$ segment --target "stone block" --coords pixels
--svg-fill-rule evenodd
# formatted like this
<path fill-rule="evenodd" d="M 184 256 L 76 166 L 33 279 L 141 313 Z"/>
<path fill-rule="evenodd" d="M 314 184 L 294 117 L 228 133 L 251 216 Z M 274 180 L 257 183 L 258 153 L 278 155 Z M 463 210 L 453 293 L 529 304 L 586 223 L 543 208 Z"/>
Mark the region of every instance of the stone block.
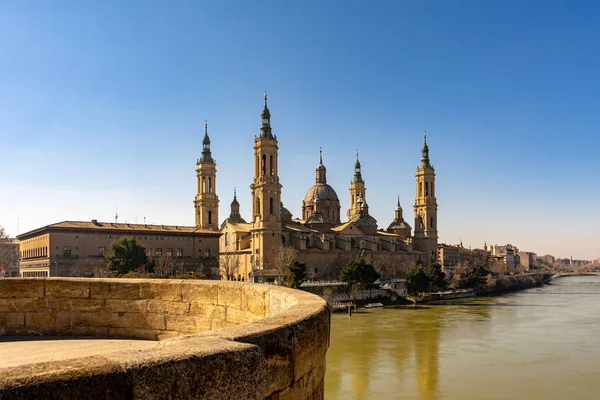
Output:
<path fill-rule="evenodd" d="M 46 279 L 46 289 L 45 293 L 46 297 L 57 298 L 69 297 L 76 298 L 89 298 L 90 294 L 90 281 L 84 281 L 72 279 Z"/>
<path fill-rule="evenodd" d="M 10 326 L 16 327 L 25 325 L 25 313 L 18 313 L 11 312 L 7 313 L 0 313 L 0 331 L 5 327 L 12 327 Z"/>
<path fill-rule="evenodd" d="M 169 301 L 181 301 L 182 297 L 182 280 L 161 280 L 149 281 L 147 280 L 140 283 L 140 295 L 142 299 L 153 299 Z"/>
<path fill-rule="evenodd" d="M 207 331 L 211 329 L 210 319 L 203 317 L 198 317 L 187 315 L 166 315 L 166 330 L 171 331 L 175 331 L 185 333 L 197 333 Z"/>
<path fill-rule="evenodd" d="M 145 340 L 149 340 L 156 341 L 157 339 L 158 333 L 163 332 L 162 330 L 142 329 L 135 329 L 134 333 L 134 337 L 137 339 Z"/>
<path fill-rule="evenodd" d="M 238 310 L 242 310 L 242 286 L 238 284 L 233 284 L 230 282 L 223 282 L 219 284 L 218 291 L 218 298 L 217 305 L 224 306 L 234 308 Z"/>
<path fill-rule="evenodd" d="M 184 302 L 178 301 L 178 302 L 158 300 L 148 300 L 148 313 L 167 314 L 172 314 L 181 315 L 189 313 L 189 302 Z"/>
<path fill-rule="evenodd" d="M 4 279 L 0 281 L 0 298 L 40 298 L 44 296 L 44 288 L 45 282 L 41 279 L 30 279 L 24 278 L 22 279 L 17 278 L 13 279 Z"/>
<path fill-rule="evenodd" d="M 218 303 L 218 289 L 219 281 L 205 281 L 187 280 L 182 282 L 182 297 L 183 301 L 217 305 Z"/>
<path fill-rule="evenodd" d="M 160 330 L 165 330 L 165 316 L 161 314 L 135 313 L 123 313 L 120 319 L 120 327 L 125 328 L 145 329 Z"/>
<path fill-rule="evenodd" d="M 263 317 L 267 315 L 268 309 L 267 299 L 269 298 L 269 288 L 262 285 L 251 284 L 249 285 L 244 285 L 242 289 L 242 310 L 246 310 L 258 316 Z"/>
<path fill-rule="evenodd" d="M 75 327 L 71 327 L 70 330 L 71 334 L 75 336 L 92 336 L 105 337 L 109 337 L 109 327 L 91 326 L 79 326 Z"/>
<path fill-rule="evenodd" d="M 28 327 L 52 327 L 56 325 L 57 316 L 58 312 L 33 312 L 31 313 L 27 313 L 25 317 L 25 325 Z M 70 323 L 64 324 L 65 319 L 65 315 L 61 315 L 60 319 L 61 321 L 61 326 L 69 326 Z M 60 314 L 66 314 L 66 320 L 69 321 L 70 317 L 68 312 Z"/>
<path fill-rule="evenodd" d="M 211 324 L 211 330 L 216 330 L 225 328 L 229 328 L 235 326 L 236 326 L 236 324 L 223 320 L 216 319 L 212 319 Z"/>
<path fill-rule="evenodd" d="M 104 300 L 99 299 L 77 298 L 52 298 L 46 297 L 38 301 L 38 311 L 68 311 L 91 312 L 98 312 L 103 310 L 104 306 Z"/>
<path fill-rule="evenodd" d="M 157 334 L 157 338 L 155 338 L 159 341 L 169 339 L 183 335 L 179 332 L 173 331 L 159 331 Z"/>
<path fill-rule="evenodd" d="M 211 319 L 226 320 L 226 307 L 202 303 L 200 302 L 193 302 L 190 304 L 190 308 L 189 312 L 191 315 L 205 317 Z"/>
<path fill-rule="evenodd" d="M 133 328 L 114 328 L 110 327 L 112 328 L 108 328 L 108 335 L 109 337 L 122 338 L 129 338 L 127 339 L 135 338 L 135 329 Z"/>
<path fill-rule="evenodd" d="M 90 284 L 90 298 L 107 299 L 140 299 L 140 280 L 127 280 L 119 278 L 117 279 L 111 279 L 93 280 Z"/>
<path fill-rule="evenodd" d="M 147 300 L 132 300 L 110 299 L 105 300 L 105 308 L 106 312 L 120 312 L 122 313 L 127 312 L 142 313 L 146 312 L 147 308 Z"/>
<path fill-rule="evenodd" d="M 35 298 L 0 298 L 0 313 L 7 312 L 31 312 L 39 310 L 39 299 Z"/>
<path fill-rule="evenodd" d="M 247 311 L 242 311 L 238 309 L 227 307 L 226 314 L 226 321 L 235 324 L 243 324 L 260 320 L 262 318 Z"/>
<path fill-rule="evenodd" d="M 99 312 L 75 312 L 75 311 L 71 313 L 71 323 L 73 327 L 119 327 L 119 314 L 115 313 Z"/>

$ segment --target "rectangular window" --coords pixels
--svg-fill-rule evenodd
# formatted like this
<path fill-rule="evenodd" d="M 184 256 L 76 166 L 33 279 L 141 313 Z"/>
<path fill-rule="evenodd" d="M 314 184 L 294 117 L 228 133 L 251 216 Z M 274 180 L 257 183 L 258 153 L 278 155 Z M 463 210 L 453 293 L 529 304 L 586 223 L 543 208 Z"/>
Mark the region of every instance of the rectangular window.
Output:
<path fill-rule="evenodd" d="M 172 257 L 173 255 L 173 250 L 172 248 L 168 248 L 167 247 L 166 252 L 167 257 Z"/>
<path fill-rule="evenodd" d="M 205 257 L 208 258 L 210 257 L 210 249 L 206 249 L 205 252 Z"/>
<path fill-rule="evenodd" d="M 146 255 L 149 257 L 153 256 L 152 255 L 152 248 L 147 248 L 146 251 Z"/>
<path fill-rule="evenodd" d="M 160 257 L 161 255 L 162 257 L 162 248 L 157 248 L 156 251 L 156 256 Z"/>
<path fill-rule="evenodd" d="M 106 247 L 98 247 L 98 255 L 101 256 L 105 256 L 106 254 Z"/>
<path fill-rule="evenodd" d="M 274 214 L 274 203 L 273 198 L 270 198 L 270 214 Z"/>
<path fill-rule="evenodd" d="M 183 256 L 183 248 L 178 248 L 177 250 L 177 254 L 176 252 L 178 258 L 182 258 Z"/>
<path fill-rule="evenodd" d="M 71 255 L 71 247 L 69 246 L 65 246 L 63 249 L 63 256 L 68 257 L 72 256 Z"/>

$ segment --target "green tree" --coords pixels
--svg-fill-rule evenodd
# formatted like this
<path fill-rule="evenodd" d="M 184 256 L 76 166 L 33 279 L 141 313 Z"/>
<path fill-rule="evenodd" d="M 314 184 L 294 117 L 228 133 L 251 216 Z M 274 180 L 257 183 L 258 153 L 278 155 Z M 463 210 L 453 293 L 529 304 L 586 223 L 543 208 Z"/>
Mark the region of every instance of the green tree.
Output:
<path fill-rule="evenodd" d="M 406 289 L 408 294 L 414 296 L 424 292 L 428 291 L 430 286 L 430 279 L 427 274 L 425 270 L 422 266 L 415 266 L 408 271 L 406 277 Z"/>
<path fill-rule="evenodd" d="M 149 272 L 151 272 L 152 265 L 148 259 L 145 248 L 141 245 L 132 237 L 124 237 L 111 244 L 109 251 L 105 257 L 108 262 L 108 269 L 121 276 L 130 272 L 135 271 L 141 268 L 148 268 Z"/>
<path fill-rule="evenodd" d="M 445 273 L 442 270 L 442 266 L 438 263 L 432 263 L 426 268 L 425 273 L 427 275 L 429 282 L 429 291 L 436 291 L 445 290 L 448 286 Z"/>
<path fill-rule="evenodd" d="M 380 277 L 372 264 L 367 263 L 362 259 L 358 260 L 349 262 L 344 266 L 340 272 L 340 280 L 347 282 L 352 285 L 359 283 L 365 285 L 371 284 Z"/>
<path fill-rule="evenodd" d="M 306 264 L 297 260 L 295 260 L 290 263 L 289 268 L 289 275 L 287 281 L 288 286 L 292 288 L 299 288 L 301 284 L 305 278 L 306 272 Z"/>

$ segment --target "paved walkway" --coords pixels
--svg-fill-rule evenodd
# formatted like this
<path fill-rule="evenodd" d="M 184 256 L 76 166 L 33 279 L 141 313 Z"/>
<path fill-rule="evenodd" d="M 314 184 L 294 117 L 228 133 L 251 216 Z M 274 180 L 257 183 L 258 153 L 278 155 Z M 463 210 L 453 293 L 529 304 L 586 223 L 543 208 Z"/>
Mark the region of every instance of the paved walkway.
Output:
<path fill-rule="evenodd" d="M 127 350 L 145 350 L 157 346 L 159 342 L 142 340 L 110 339 L 83 337 L 55 337 L 45 336 L 37 337 L 33 336 L 21 337 L 0 336 L 0 368 L 13 367 L 49 361 L 60 361 Z"/>

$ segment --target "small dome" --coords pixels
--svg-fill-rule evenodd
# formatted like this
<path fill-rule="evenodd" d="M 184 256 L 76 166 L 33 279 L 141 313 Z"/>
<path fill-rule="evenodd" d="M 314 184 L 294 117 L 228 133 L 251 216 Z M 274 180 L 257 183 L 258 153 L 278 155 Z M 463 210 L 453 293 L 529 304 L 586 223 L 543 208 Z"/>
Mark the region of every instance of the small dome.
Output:
<path fill-rule="evenodd" d="M 353 222 L 356 226 L 361 227 L 366 226 L 364 227 L 371 226 L 377 226 L 377 220 L 373 217 L 369 215 L 364 215 L 356 214 L 352 216 L 351 216 L 349 220 L 349 222 Z"/>
<path fill-rule="evenodd" d="M 388 230 L 391 230 L 396 228 L 399 229 L 412 229 L 410 225 L 403 220 L 401 221 L 394 221 L 389 225 Z"/>
<path fill-rule="evenodd" d="M 287 223 L 291 223 L 292 221 L 292 214 L 288 209 L 283 206 L 283 203 L 281 203 L 280 216 L 281 214 L 281 221 Z"/>
<path fill-rule="evenodd" d="M 305 223 L 308 224 L 327 223 L 331 223 L 331 221 L 328 217 L 321 213 L 317 213 L 313 214 L 307 219 Z"/>
<path fill-rule="evenodd" d="M 312 186 L 307 192 L 304 199 L 305 203 L 312 203 L 315 198 L 317 198 L 321 201 L 340 201 L 334 189 L 330 185 L 326 184 L 319 183 Z"/>

